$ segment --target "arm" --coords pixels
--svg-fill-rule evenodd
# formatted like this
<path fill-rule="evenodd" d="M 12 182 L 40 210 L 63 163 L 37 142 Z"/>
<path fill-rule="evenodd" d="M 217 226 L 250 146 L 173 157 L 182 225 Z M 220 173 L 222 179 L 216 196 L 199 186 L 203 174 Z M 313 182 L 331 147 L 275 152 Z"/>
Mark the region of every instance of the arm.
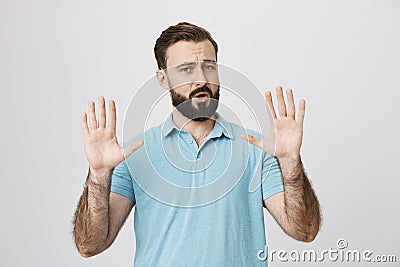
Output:
<path fill-rule="evenodd" d="M 279 161 L 281 168 L 284 184 L 284 191 L 274 195 L 264 200 L 264 205 L 285 232 L 290 236 L 300 241 L 310 242 L 314 240 L 319 230 L 321 221 L 320 209 L 319 202 L 308 178 L 304 170 L 301 159 L 294 159 L 292 160 L 283 160 Z"/>
<path fill-rule="evenodd" d="M 264 205 L 287 234 L 296 239 L 301 241 L 310 242 L 315 238 L 319 230 L 321 221 L 320 206 L 317 198 L 303 167 L 301 160 L 300 153 L 303 131 L 303 125 L 305 110 L 305 101 L 301 99 L 297 119 L 295 117 L 295 107 L 292 89 L 287 90 L 288 107 L 286 108 L 282 87 L 278 86 L 276 90 L 277 94 L 279 113 L 280 117 L 278 119 L 275 111 L 272 100 L 271 92 L 267 91 L 265 95 L 268 111 L 269 118 L 272 123 L 271 131 L 263 140 L 248 134 L 243 134 L 242 137 L 252 144 L 262 149 L 271 155 L 275 156 L 278 160 L 283 177 L 284 187 L 284 192 L 276 194 L 264 200 Z"/>
<path fill-rule="evenodd" d="M 95 176 L 90 170 L 85 185 L 77 207 L 74 218 L 74 237 L 76 246 L 80 254 L 84 257 L 89 257 L 97 254 L 108 248 L 113 242 L 133 207 L 135 203 L 130 199 L 121 195 L 110 192 L 110 178 L 111 172 L 106 172 Z M 99 180 L 104 182 L 98 182 Z"/>
<path fill-rule="evenodd" d="M 95 255 L 103 251 L 111 245 L 135 203 L 128 198 L 110 192 L 111 175 L 114 168 L 143 144 L 143 140 L 137 140 L 125 149 L 119 146 L 116 136 L 116 110 L 114 101 L 110 101 L 109 106 L 110 114 L 107 128 L 106 125 L 106 118 L 105 101 L 103 97 L 99 97 L 99 114 L 97 123 L 94 102 L 89 102 L 89 114 L 90 130 L 87 121 L 87 117 L 86 113 L 82 113 L 82 127 L 84 138 L 85 153 L 89 163 L 89 170 L 84 189 L 78 204 L 73 221 L 74 227 L 73 233 L 76 246 L 79 252 L 83 257 L 87 257 Z"/>

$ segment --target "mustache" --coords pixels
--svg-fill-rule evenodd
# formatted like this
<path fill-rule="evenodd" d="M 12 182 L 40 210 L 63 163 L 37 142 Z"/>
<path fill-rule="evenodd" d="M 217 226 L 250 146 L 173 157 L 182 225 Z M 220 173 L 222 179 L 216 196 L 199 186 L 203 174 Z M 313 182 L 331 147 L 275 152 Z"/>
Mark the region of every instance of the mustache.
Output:
<path fill-rule="evenodd" d="M 205 85 L 201 87 L 196 89 L 190 93 L 189 98 L 193 98 L 193 96 L 199 93 L 203 92 L 208 93 L 211 98 L 213 95 L 212 91 L 211 90 L 208 86 Z"/>

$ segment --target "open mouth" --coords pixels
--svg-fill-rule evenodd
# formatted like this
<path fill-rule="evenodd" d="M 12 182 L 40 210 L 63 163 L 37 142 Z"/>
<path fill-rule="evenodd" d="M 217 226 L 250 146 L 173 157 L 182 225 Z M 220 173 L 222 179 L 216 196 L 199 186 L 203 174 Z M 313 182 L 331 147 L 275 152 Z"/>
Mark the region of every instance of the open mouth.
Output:
<path fill-rule="evenodd" d="M 196 96 L 195 94 L 193 98 L 203 98 L 208 97 L 206 98 L 210 97 L 209 93 L 205 92 L 199 92 L 201 93 L 197 93 Z"/>
<path fill-rule="evenodd" d="M 209 93 L 205 92 L 200 92 L 193 96 L 193 99 L 197 102 L 206 102 L 209 98 L 210 97 Z"/>

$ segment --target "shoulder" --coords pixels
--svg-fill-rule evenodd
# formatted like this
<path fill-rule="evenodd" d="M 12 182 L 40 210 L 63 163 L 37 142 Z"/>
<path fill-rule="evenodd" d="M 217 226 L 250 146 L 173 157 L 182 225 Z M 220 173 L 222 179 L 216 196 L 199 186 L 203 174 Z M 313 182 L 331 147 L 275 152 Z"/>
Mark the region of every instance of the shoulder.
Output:
<path fill-rule="evenodd" d="M 254 136 L 260 139 L 263 139 L 265 135 L 259 131 L 241 126 L 233 122 L 227 121 L 228 122 L 232 130 L 232 134 L 235 140 L 248 146 L 248 147 L 250 154 L 254 156 L 253 159 L 261 159 L 266 160 L 274 157 L 271 155 L 258 147 L 253 145 L 249 143 L 240 136 L 242 134 L 249 134 Z"/>
<path fill-rule="evenodd" d="M 233 136 L 236 138 L 241 138 L 240 135 L 244 133 L 250 134 L 258 138 L 263 138 L 263 135 L 258 131 L 248 128 L 246 128 L 235 123 L 234 122 L 226 121 L 230 126 L 232 131 Z"/>

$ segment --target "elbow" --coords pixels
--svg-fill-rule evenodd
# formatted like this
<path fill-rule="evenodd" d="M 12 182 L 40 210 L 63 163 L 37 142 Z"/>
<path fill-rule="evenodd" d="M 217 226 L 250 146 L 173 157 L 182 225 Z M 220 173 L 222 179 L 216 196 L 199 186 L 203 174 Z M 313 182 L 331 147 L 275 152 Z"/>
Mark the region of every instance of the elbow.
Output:
<path fill-rule="evenodd" d="M 305 239 L 304 241 L 303 239 L 304 242 L 309 243 L 313 242 L 315 239 L 317 235 L 317 233 L 311 233 L 307 235 Z"/>
<path fill-rule="evenodd" d="M 80 255 L 84 258 L 89 258 L 98 254 L 99 252 L 94 250 L 94 249 L 80 245 L 81 246 L 77 246 L 78 251 Z"/>
<path fill-rule="evenodd" d="M 94 256 L 91 254 L 79 251 L 79 254 L 84 258 L 88 258 Z"/>
<path fill-rule="evenodd" d="M 308 243 L 310 243 L 314 241 L 319 231 L 319 229 L 318 228 L 314 229 L 316 228 L 312 229 L 310 229 L 310 230 L 306 232 L 301 241 Z"/>
<path fill-rule="evenodd" d="M 301 232 L 297 231 L 298 232 L 286 232 L 290 237 L 296 240 L 301 242 L 310 243 L 314 241 L 317 235 L 317 233 L 308 232 L 302 231 Z"/>
<path fill-rule="evenodd" d="M 93 256 L 96 254 L 88 250 L 82 249 L 78 249 L 79 254 L 84 258 L 88 258 Z"/>
<path fill-rule="evenodd" d="M 318 216 L 317 219 L 307 226 L 305 230 L 305 234 L 303 236 L 303 240 L 300 240 L 307 243 L 310 243 L 314 241 L 317 236 L 319 231 L 321 227 L 321 223 L 322 221 L 320 216 Z"/>
<path fill-rule="evenodd" d="M 89 258 L 94 256 L 104 251 L 108 246 L 106 246 L 107 242 L 102 242 L 99 240 L 94 240 L 90 237 L 88 238 L 76 235 L 75 236 L 75 246 L 79 254 L 84 258 Z"/>
<path fill-rule="evenodd" d="M 290 236 L 296 240 L 301 242 L 310 243 L 314 241 L 318 233 L 319 229 L 319 228 L 310 228 L 306 229 L 301 229 L 303 230 L 298 229 L 298 231 L 292 233 Z"/>
<path fill-rule="evenodd" d="M 304 233 L 300 235 L 297 235 L 291 237 L 298 241 L 308 243 L 310 243 L 314 241 L 316 237 L 316 234 L 310 233 Z"/>

